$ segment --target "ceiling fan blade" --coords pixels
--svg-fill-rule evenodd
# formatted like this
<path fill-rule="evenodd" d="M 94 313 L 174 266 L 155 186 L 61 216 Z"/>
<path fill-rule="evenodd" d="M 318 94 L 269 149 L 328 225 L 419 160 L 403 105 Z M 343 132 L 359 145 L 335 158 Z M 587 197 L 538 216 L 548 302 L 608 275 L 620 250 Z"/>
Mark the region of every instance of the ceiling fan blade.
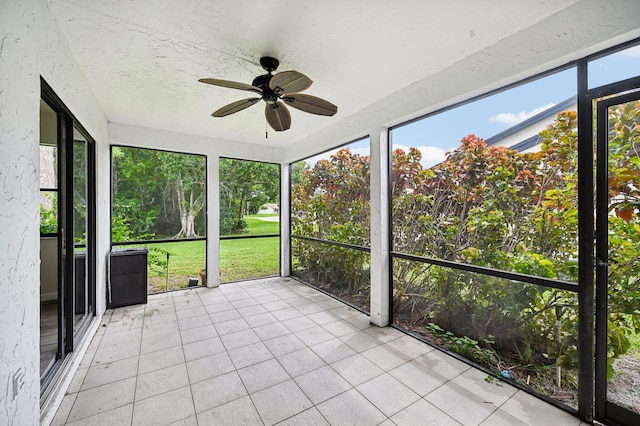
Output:
<path fill-rule="evenodd" d="M 253 105 L 261 100 L 261 98 L 250 98 L 237 101 L 222 107 L 211 114 L 214 117 L 223 117 L 240 111 Z"/>
<path fill-rule="evenodd" d="M 285 71 L 274 75 L 269 82 L 269 87 L 276 92 L 276 88 L 280 88 L 281 93 L 289 93 L 302 91 L 310 87 L 313 82 L 305 75 L 296 71 Z"/>
<path fill-rule="evenodd" d="M 277 102 L 273 104 L 267 104 L 265 109 L 265 113 L 266 119 L 270 126 L 276 131 L 283 131 L 289 129 L 291 124 L 291 117 L 289 112 L 285 105 L 280 102 Z"/>
<path fill-rule="evenodd" d="M 257 93 L 262 94 L 262 90 L 258 87 L 243 83 L 232 81 L 210 78 L 204 78 L 197 80 L 200 82 L 218 86 L 248 91 L 252 91 Z"/>
<path fill-rule="evenodd" d="M 335 115 L 337 111 L 337 106 L 323 99 L 314 96 L 296 93 L 286 95 L 281 99 L 292 107 L 310 113 L 318 115 L 331 116 Z"/>

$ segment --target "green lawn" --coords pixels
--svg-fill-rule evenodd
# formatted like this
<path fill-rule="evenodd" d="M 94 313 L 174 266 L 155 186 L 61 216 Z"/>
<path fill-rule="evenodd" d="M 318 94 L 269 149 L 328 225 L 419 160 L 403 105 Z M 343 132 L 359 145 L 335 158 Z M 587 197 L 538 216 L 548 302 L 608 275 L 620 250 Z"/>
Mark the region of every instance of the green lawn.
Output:
<path fill-rule="evenodd" d="M 222 240 L 220 246 L 220 267 L 221 273 L 220 278 L 221 282 L 226 282 L 260 277 L 277 275 L 279 270 L 279 237 L 271 237 L 269 238 L 261 238 Z"/>
<path fill-rule="evenodd" d="M 150 293 L 187 287 L 190 277 L 199 278 L 199 271 L 205 267 L 206 261 L 206 241 L 176 241 L 172 242 L 153 243 L 145 246 L 149 249 L 148 291 Z M 277 275 L 279 270 L 279 237 L 259 238 L 220 240 L 220 280 L 223 282 Z M 252 215 L 245 218 L 248 224 L 248 232 L 241 236 L 279 234 L 279 222 L 259 220 L 260 217 L 278 217 L 274 215 Z M 166 270 L 166 264 L 160 264 L 167 261 L 165 252 L 169 252 L 169 277 L 167 283 Z M 131 248 L 136 246 L 127 246 Z"/>
<path fill-rule="evenodd" d="M 221 282 L 226 282 L 268 276 L 277 275 L 279 268 L 279 237 L 259 238 L 220 240 L 220 278 Z M 277 218 L 279 214 L 258 214 L 254 215 L 248 215 L 244 218 L 247 223 L 247 231 L 240 236 L 279 234 L 279 222 L 275 221 L 262 220 L 261 218 Z"/>
<path fill-rule="evenodd" d="M 201 269 L 205 267 L 206 257 L 205 251 L 206 245 L 206 241 L 178 241 L 174 242 L 167 242 L 151 244 L 148 245 L 149 249 L 156 248 L 165 251 L 169 253 L 169 266 L 170 274 L 175 274 L 185 276 L 191 275 L 196 276 Z"/>
<path fill-rule="evenodd" d="M 269 221 L 260 219 L 265 218 L 278 217 L 278 214 L 257 214 L 255 215 L 249 215 L 244 218 L 247 223 L 247 229 L 245 233 L 233 235 L 260 235 L 279 234 L 279 222 L 275 221 Z"/>

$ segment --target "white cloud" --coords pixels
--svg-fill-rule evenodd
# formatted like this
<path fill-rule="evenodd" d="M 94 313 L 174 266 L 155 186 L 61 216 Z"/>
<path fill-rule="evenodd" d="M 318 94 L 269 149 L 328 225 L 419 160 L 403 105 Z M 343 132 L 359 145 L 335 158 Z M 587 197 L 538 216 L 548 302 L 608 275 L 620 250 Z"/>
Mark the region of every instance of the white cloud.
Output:
<path fill-rule="evenodd" d="M 329 151 L 331 152 L 327 152 L 311 157 L 307 158 L 305 161 L 311 169 L 318 161 L 323 160 L 328 160 L 333 153 L 333 151 Z"/>
<path fill-rule="evenodd" d="M 447 151 L 450 151 L 454 148 L 446 150 L 438 147 L 432 146 L 418 146 L 414 148 L 416 148 L 421 152 L 422 158 L 420 162 L 423 168 L 429 168 L 435 165 L 440 163 L 445 160 Z M 392 149 L 401 149 L 406 152 L 409 152 L 409 147 L 401 145 L 394 144 Z"/>
<path fill-rule="evenodd" d="M 350 148 L 352 154 L 357 154 L 361 156 L 369 156 L 370 154 L 370 150 L 368 146 L 366 147 L 360 147 Z"/>
<path fill-rule="evenodd" d="M 504 113 L 500 113 L 491 117 L 490 117 L 489 121 L 493 123 L 502 123 L 507 125 L 512 126 L 540 113 L 549 108 L 553 107 L 555 104 L 550 102 L 549 104 L 536 108 L 529 112 L 523 111 L 516 114 L 510 112 Z"/>
<path fill-rule="evenodd" d="M 445 149 L 433 146 L 418 146 L 417 148 L 422 154 L 421 165 L 425 168 L 429 168 L 444 161 L 446 157 L 446 152 L 453 150 L 455 148 Z M 324 159 L 328 160 L 337 150 L 332 150 L 313 157 L 311 157 L 305 160 L 310 167 L 313 167 L 317 161 Z M 355 148 L 351 148 L 352 153 L 367 156 L 369 155 L 369 147 L 357 147 Z M 401 149 L 408 153 L 409 150 L 409 146 L 394 144 L 392 149 Z"/>
<path fill-rule="evenodd" d="M 331 156 L 338 152 L 341 149 L 345 148 L 349 148 L 352 154 L 357 154 L 363 156 L 369 156 L 369 147 L 353 147 L 345 146 L 325 152 L 309 158 L 305 160 L 309 166 L 309 167 L 313 167 L 318 161 L 323 160 L 329 160 Z"/>
<path fill-rule="evenodd" d="M 621 56 L 626 57 L 630 57 L 634 58 L 636 57 L 640 57 L 640 45 L 639 45 L 624 50 L 618 53 Z"/>

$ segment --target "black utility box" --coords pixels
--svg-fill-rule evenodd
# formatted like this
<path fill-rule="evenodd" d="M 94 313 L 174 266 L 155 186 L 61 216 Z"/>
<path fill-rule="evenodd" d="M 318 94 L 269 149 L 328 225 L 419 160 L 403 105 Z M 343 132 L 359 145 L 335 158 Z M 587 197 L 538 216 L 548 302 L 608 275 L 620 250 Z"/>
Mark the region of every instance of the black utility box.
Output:
<path fill-rule="evenodd" d="M 147 304 L 147 259 L 148 249 L 135 249 L 114 249 L 110 254 L 110 285 L 108 286 L 107 303 L 108 308 L 113 308 L 138 304 Z"/>

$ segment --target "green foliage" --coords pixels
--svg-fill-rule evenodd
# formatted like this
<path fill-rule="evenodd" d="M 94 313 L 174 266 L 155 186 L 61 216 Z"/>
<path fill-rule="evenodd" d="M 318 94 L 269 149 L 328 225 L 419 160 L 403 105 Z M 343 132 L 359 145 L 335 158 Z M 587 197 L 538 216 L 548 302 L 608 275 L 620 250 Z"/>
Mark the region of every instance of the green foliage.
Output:
<path fill-rule="evenodd" d="M 421 167 L 421 152 L 414 148 L 393 151 L 392 190 L 394 251 L 573 282 L 578 280 L 577 141 L 577 112 L 563 112 L 542 132 L 539 152 L 521 153 L 501 147 L 489 147 L 474 134 L 462 139 L 460 148 L 448 153 L 444 161 L 428 170 Z M 456 351 L 477 360 L 502 367 L 508 363 L 510 372 L 534 376 L 533 387 L 541 384 L 539 375 L 558 364 L 570 370 L 577 367 L 577 301 L 574 293 L 397 259 L 393 260 L 393 302 L 395 320 L 410 327 L 430 327 Z M 640 332 L 640 169 L 640 104 L 636 102 L 609 109 L 609 150 L 609 363 L 631 349 L 630 339 Z M 304 172 L 292 190 L 292 234 L 356 244 L 368 244 L 368 158 L 353 155 L 346 149 Z M 358 276 L 367 263 L 345 249 L 294 239 L 295 266 L 320 281 L 335 277 L 336 283 L 357 292 Z M 566 382 L 576 384 L 569 373 Z"/>
<path fill-rule="evenodd" d="M 169 256 L 169 251 L 155 246 L 151 246 L 148 250 L 148 264 L 149 274 L 159 276 L 166 276 Z"/>
<path fill-rule="evenodd" d="M 290 173 L 291 177 L 291 186 L 295 186 L 302 183 L 304 177 L 305 171 L 309 169 L 308 164 L 304 161 L 300 161 L 292 164 Z"/>
<path fill-rule="evenodd" d="M 113 223 L 112 227 L 116 233 L 112 236 L 115 241 L 126 241 L 118 238 L 126 238 L 130 240 L 140 240 L 147 236 L 152 235 L 160 238 L 183 237 L 193 237 L 205 234 L 206 224 L 203 212 L 206 198 L 205 186 L 205 158 L 201 156 L 137 148 L 112 147 L 112 185 L 113 189 L 112 216 L 121 223 Z M 128 228 L 124 235 L 119 232 L 124 222 Z"/>
<path fill-rule="evenodd" d="M 46 203 L 50 203 L 52 206 L 51 208 L 47 208 L 44 203 L 40 203 L 40 234 L 56 234 L 58 231 L 57 196 L 56 198 L 53 194 L 47 193 L 42 193 L 46 200 Z"/>
<path fill-rule="evenodd" d="M 246 215 L 258 213 L 260 207 L 267 203 L 279 204 L 280 178 L 279 166 L 275 164 L 243 160 L 220 158 L 220 229 L 221 235 L 226 235 L 244 233 L 247 227 Z"/>
<path fill-rule="evenodd" d="M 226 211 L 221 210 L 220 227 L 220 235 L 228 235 L 241 234 L 246 232 L 248 225 L 246 220 L 230 216 L 233 213 L 229 213 L 225 210 Z"/>
<path fill-rule="evenodd" d="M 522 154 L 502 148 L 487 148 L 483 141 L 472 135 L 463 139 L 461 147 L 449 154 L 445 161 L 430 170 L 421 170 L 419 151 L 411 149 L 408 154 L 401 151 L 394 152 L 394 250 L 545 277 L 577 281 L 577 116 L 575 112 L 560 113 L 556 121 L 541 133 L 541 151 L 531 154 Z M 399 263 L 394 269 L 394 310 L 414 322 L 425 317 L 456 333 L 476 340 L 491 334 L 496 336 L 494 347 L 503 351 L 516 353 L 521 364 L 549 365 L 555 362 L 572 369 L 577 367 L 577 317 L 575 297 L 560 290 L 540 289 L 524 284 L 509 283 L 489 277 L 464 277 L 459 273 L 421 265 Z M 636 282 L 640 274 L 640 223 L 638 217 L 640 178 L 640 163 L 638 159 L 639 105 L 635 104 L 610 109 L 609 150 L 609 187 L 610 209 L 614 214 L 609 215 L 609 363 L 630 349 L 628 336 L 638 329 L 640 300 Z M 558 330 L 556 310 L 559 306 L 564 309 Z"/>
<path fill-rule="evenodd" d="M 293 234 L 361 246 L 368 246 L 370 239 L 369 180 L 369 157 L 358 155 L 346 148 L 340 150 L 328 159 L 318 161 L 312 169 L 307 169 L 305 163 L 301 166 L 295 166 L 296 170 L 303 170 L 296 179 L 298 183 L 292 187 L 291 211 L 291 226 Z M 329 291 L 339 295 L 345 294 L 361 296 L 369 294 L 369 253 L 353 249 L 304 240 L 294 239 L 292 249 L 294 257 L 294 274 L 322 287 L 327 286 Z M 363 303 L 363 307 L 368 306 L 368 301 Z"/>
<path fill-rule="evenodd" d="M 480 363 L 493 363 L 494 359 L 493 351 L 487 348 L 493 343 L 491 336 L 483 341 L 483 346 L 482 348 L 478 341 L 464 335 L 458 336 L 450 331 L 446 331 L 441 327 L 434 323 L 427 323 L 427 328 L 438 338 L 442 339 L 449 348 L 458 353 L 470 359 Z"/>
<path fill-rule="evenodd" d="M 112 242 L 124 242 L 131 241 L 131 236 L 132 232 L 128 225 L 127 220 L 123 217 L 118 217 L 114 216 L 112 220 Z"/>

